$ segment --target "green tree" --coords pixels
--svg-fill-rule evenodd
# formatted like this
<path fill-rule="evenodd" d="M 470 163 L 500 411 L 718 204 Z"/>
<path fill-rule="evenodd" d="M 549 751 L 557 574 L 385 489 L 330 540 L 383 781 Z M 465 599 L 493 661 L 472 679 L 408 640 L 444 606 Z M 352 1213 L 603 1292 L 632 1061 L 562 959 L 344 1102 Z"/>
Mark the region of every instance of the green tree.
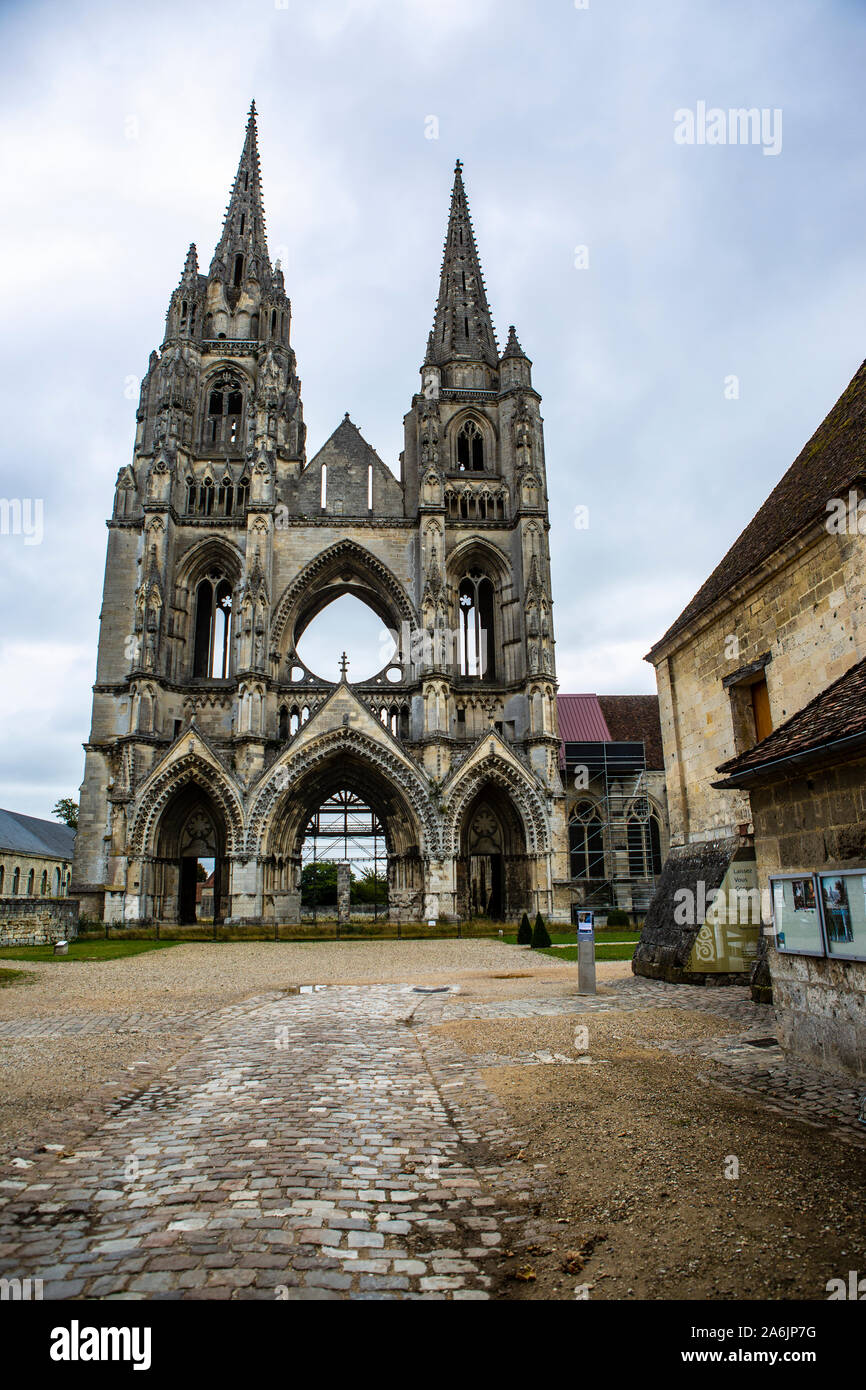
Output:
<path fill-rule="evenodd" d="M 301 879 L 301 902 L 305 906 L 337 905 L 337 863 L 325 860 L 306 864 L 302 870 Z"/>
<path fill-rule="evenodd" d="M 551 939 L 543 919 L 539 911 L 536 917 L 533 931 L 531 944 L 533 949 L 542 949 L 551 947 Z"/>
<path fill-rule="evenodd" d="M 613 908 L 608 911 L 607 916 L 607 927 L 627 927 L 631 926 L 631 919 L 628 913 L 621 909 Z"/>
<path fill-rule="evenodd" d="M 357 880 L 353 880 L 351 887 L 351 901 L 360 904 L 371 904 L 375 903 L 383 906 L 387 903 L 388 891 L 387 875 L 375 874 L 373 870 L 368 870 Z"/>
<path fill-rule="evenodd" d="M 61 798 L 55 805 L 52 811 L 52 815 L 61 820 L 70 828 L 77 831 L 79 806 L 72 798 Z"/>
<path fill-rule="evenodd" d="M 517 943 L 523 945 L 532 945 L 533 941 L 533 936 L 532 927 L 527 913 L 524 911 L 519 926 L 517 936 Z"/>

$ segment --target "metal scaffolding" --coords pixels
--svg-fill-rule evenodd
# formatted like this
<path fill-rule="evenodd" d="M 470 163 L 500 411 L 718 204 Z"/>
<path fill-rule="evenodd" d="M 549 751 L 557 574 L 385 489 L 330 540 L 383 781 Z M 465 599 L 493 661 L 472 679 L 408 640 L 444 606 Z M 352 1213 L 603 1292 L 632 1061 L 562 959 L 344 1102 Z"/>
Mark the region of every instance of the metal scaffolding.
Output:
<path fill-rule="evenodd" d="M 653 894 L 660 850 L 658 828 L 647 794 L 646 758 L 643 742 L 565 742 L 565 774 L 569 786 L 575 789 L 576 803 L 569 826 L 570 879 L 584 890 L 581 905 L 600 908 L 619 906 L 631 911 L 645 910 Z"/>
<path fill-rule="evenodd" d="M 312 864 L 348 862 L 361 878 L 373 871 L 374 894 L 371 906 L 374 920 L 383 913 L 387 916 L 387 888 L 379 895 L 379 871 L 381 866 L 387 875 L 387 847 L 382 823 L 372 808 L 353 792 L 341 790 L 330 795 L 311 816 L 305 828 L 302 852 L 302 869 Z M 313 902 L 302 907 L 302 915 L 312 915 L 314 921 L 322 911 L 332 916 L 336 906 L 318 902 L 318 882 L 313 874 Z"/>

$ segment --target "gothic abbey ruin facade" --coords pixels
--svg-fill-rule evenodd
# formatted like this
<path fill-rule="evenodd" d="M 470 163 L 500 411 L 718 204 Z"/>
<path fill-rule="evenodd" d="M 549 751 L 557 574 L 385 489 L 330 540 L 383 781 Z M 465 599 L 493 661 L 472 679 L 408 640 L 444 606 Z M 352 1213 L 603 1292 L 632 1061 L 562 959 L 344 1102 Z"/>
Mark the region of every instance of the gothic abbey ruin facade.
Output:
<path fill-rule="evenodd" d="M 214 919 L 228 922 L 297 921 L 303 841 L 311 815 L 335 790 L 352 792 L 378 815 L 387 845 L 389 913 L 405 920 L 486 914 L 511 919 L 524 910 L 568 917 L 568 847 L 559 759 L 543 432 L 530 364 L 512 327 L 503 353 L 497 348 L 459 164 L 455 176 L 439 294 L 418 390 L 405 417 L 405 446 L 397 479 L 347 417 L 309 462 L 287 296 L 281 270 L 267 255 L 254 107 L 220 239 L 206 275 L 192 246 L 169 306 L 164 340 L 142 381 L 133 460 L 119 472 L 109 535 L 91 735 L 87 747 L 72 887 L 85 917 L 124 922 L 191 920 L 198 857 L 214 860 Z M 328 682 L 300 662 L 297 643 L 308 624 L 334 599 L 347 593 L 369 605 L 399 640 L 385 668 L 373 680 Z"/>

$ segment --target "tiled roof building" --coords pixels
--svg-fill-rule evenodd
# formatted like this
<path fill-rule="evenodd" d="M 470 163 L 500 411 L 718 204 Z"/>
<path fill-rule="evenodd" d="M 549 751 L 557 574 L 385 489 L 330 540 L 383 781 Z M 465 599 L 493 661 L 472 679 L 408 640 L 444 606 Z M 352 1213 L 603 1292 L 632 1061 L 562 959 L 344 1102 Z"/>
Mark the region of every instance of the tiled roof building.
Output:
<path fill-rule="evenodd" d="M 768 991 L 761 915 L 773 924 L 767 956 L 779 1034 L 787 1047 L 830 1067 L 863 1074 L 866 1062 L 866 597 L 866 368 L 864 364 L 758 512 L 647 658 L 656 668 L 671 829 L 671 854 L 650 909 L 633 965 L 637 974 L 696 982 L 760 978 Z M 731 905 L 743 892 L 751 900 L 745 918 Z M 716 907 L 705 907 L 714 888 L 723 894 Z"/>

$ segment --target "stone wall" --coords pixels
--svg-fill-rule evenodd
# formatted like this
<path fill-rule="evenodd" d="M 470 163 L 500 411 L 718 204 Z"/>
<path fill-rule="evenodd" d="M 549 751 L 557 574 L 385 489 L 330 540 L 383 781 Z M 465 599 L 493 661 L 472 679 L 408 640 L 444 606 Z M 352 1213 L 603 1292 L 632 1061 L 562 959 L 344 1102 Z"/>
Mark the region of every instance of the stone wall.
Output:
<path fill-rule="evenodd" d="M 760 881 L 765 886 L 771 874 L 824 871 L 866 867 L 866 760 L 861 759 L 821 769 L 750 792 Z M 866 962 L 792 955 L 769 950 L 775 1012 L 781 1043 L 792 1052 L 833 1070 L 866 1074 Z"/>
<path fill-rule="evenodd" d="M 738 825 L 753 820 L 747 793 L 713 789 L 717 765 L 745 750 L 737 745 L 730 691 L 723 686 L 724 679 L 770 653 L 765 670 L 773 727 L 777 727 L 866 654 L 866 572 L 862 564 L 862 537 L 830 534 L 819 523 L 808 537 L 802 538 L 714 606 L 654 654 L 658 683 L 672 846 L 735 833 Z"/>
<path fill-rule="evenodd" d="M 634 974 L 675 983 L 709 984 L 744 983 L 746 978 L 738 974 L 705 973 L 688 969 L 692 949 L 705 920 L 705 913 L 697 910 L 694 921 L 683 924 L 676 921 L 678 895 L 684 890 L 692 895 L 696 906 L 705 905 L 712 892 L 720 886 L 741 843 L 735 836 L 724 840 L 707 842 L 673 850 L 665 865 L 646 918 L 632 966 Z"/>
<path fill-rule="evenodd" d="M 0 897 L 9 896 L 40 898 L 44 896 L 62 897 L 67 895 L 72 864 L 72 859 L 5 849 L 0 849 Z M 47 892 L 43 896 L 42 887 L 43 875 L 46 875 Z M 18 890 L 14 889 L 16 869 L 18 873 Z M 28 892 L 31 871 L 33 875 L 32 890 Z"/>
<path fill-rule="evenodd" d="M 860 760 L 818 770 L 750 792 L 754 820 L 759 874 L 764 885 L 770 873 L 793 872 L 866 866 L 866 761 Z"/>
<path fill-rule="evenodd" d="M 0 945 L 27 946 L 49 944 L 61 939 L 70 940 L 78 936 L 79 903 L 73 899 L 45 899 L 0 898 Z"/>
<path fill-rule="evenodd" d="M 779 1039 L 786 1051 L 830 1070 L 866 1078 L 866 963 L 786 954 L 770 950 L 770 965 L 773 983 L 773 999 Z"/>

